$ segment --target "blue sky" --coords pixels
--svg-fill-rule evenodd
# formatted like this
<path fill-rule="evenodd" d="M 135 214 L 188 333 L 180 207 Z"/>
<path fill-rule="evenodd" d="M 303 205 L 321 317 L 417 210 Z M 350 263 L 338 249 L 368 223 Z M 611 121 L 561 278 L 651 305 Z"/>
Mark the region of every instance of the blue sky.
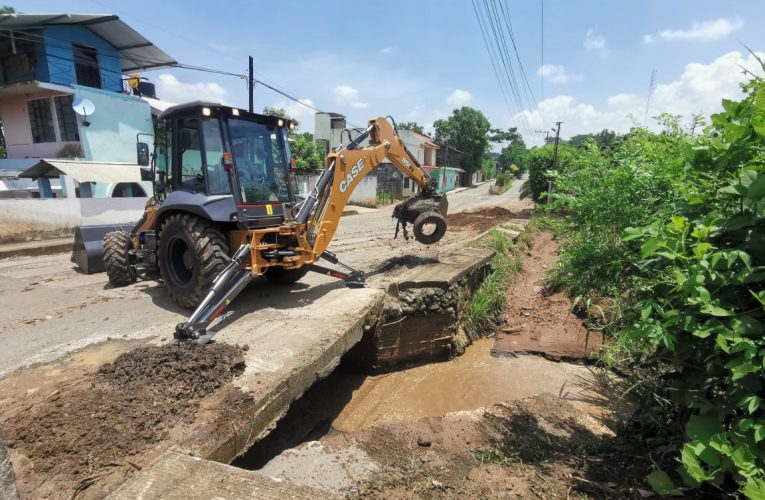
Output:
<path fill-rule="evenodd" d="M 542 60 L 541 0 L 486 0 L 508 8 L 521 61 L 534 95 L 518 105 L 503 98 L 470 1 L 388 0 L 384 2 L 286 1 L 160 1 L 73 0 L 69 1 L 27 1 L 11 3 L 20 12 L 114 13 L 180 62 L 245 74 L 248 54 L 254 55 L 256 77 L 284 89 L 324 110 L 345 113 L 353 123 L 362 124 L 371 116 L 392 115 L 399 121 L 418 121 L 426 125 L 449 114 L 453 108 L 466 103 L 483 111 L 495 127 L 517 126 L 532 145 L 541 139 L 533 130 L 549 129 L 556 120 L 564 121 L 563 136 L 609 127 L 621 131 L 662 111 L 686 115 L 715 111 L 721 97 L 736 97 L 741 65 L 757 68 L 741 42 L 756 50 L 765 50 L 765 9 L 760 1 L 645 1 L 580 1 L 544 0 L 544 56 Z M 172 101 L 208 97 L 245 107 L 247 102 L 245 82 L 235 78 L 182 70 L 163 70 L 144 73 L 159 87 L 160 97 Z M 312 112 L 260 86 L 256 90 L 256 109 L 274 105 L 286 108 L 302 122 L 302 130 L 313 130 Z M 648 115 L 645 111 L 651 71 L 656 70 L 656 83 Z"/>

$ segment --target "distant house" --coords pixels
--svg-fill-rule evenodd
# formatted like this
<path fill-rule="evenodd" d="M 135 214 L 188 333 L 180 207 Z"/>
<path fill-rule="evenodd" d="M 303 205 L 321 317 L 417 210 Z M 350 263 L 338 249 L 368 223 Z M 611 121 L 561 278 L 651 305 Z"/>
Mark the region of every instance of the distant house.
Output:
<path fill-rule="evenodd" d="M 447 167 L 439 161 L 439 153 L 445 147 L 435 143 L 430 136 L 410 130 L 399 130 L 399 135 L 407 149 L 418 162 L 436 181 L 439 191 L 450 191 L 461 184 L 461 175 L 464 171 L 459 168 L 459 160 L 461 153 L 451 148 L 453 158 L 446 157 L 452 166 Z M 356 137 L 363 129 L 349 127 L 345 116 L 338 113 L 328 113 L 324 112 L 315 114 L 315 139 L 324 143 L 328 150 L 347 143 L 351 136 Z M 400 199 L 416 193 L 418 189 L 411 179 L 390 163 L 386 162 L 376 168 L 375 175 L 377 184 L 376 189 L 379 197 L 387 196 Z M 361 144 L 367 145 L 368 141 Z"/>
<path fill-rule="evenodd" d="M 93 169 L 107 168 L 111 164 L 130 164 L 137 168 L 136 141 L 153 142 L 152 112 L 149 103 L 128 91 L 124 82 L 132 73 L 175 65 L 173 59 L 114 15 L 44 14 L 0 14 L 0 117 L 7 158 L 0 160 L 0 170 L 26 171 L 44 159 L 77 159 L 81 163 L 93 162 Z M 76 189 L 59 189 L 69 197 L 76 195 L 107 196 L 115 191 L 114 186 L 101 183 L 79 190 L 79 179 L 69 174 L 70 179 L 60 185 L 74 185 Z M 50 185 L 50 177 L 37 177 L 39 188 L 35 194 L 45 197 L 55 195 Z M 65 163 L 58 169 L 38 169 L 33 172 L 65 176 L 70 165 Z M 91 109 L 89 114 L 76 113 L 72 104 L 85 99 Z M 119 188 L 116 192 L 145 194 L 146 186 L 141 189 Z"/>

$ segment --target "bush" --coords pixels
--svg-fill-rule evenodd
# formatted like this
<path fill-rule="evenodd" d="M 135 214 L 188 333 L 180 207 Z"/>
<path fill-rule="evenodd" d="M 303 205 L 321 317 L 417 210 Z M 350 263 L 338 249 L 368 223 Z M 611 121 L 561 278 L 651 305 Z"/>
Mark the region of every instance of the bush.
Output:
<path fill-rule="evenodd" d="M 558 149 L 558 157 L 553 171 L 553 167 L 554 145 L 548 145 L 535 148 L 530 151 L 527 157 L 527 162 L 529 174 L 528 180 L 521 186 L 521 198 L 529 198 L 538 203 L 546 200 L 549 181 L 555 177 L 555 173 L 573 167 L 577 162 L 578 154 L 576 149 L 561 143 Z"/>
<path fill-rule="evenodd" d="M 676 213 L 640 228 L 626 230 L 624 240 L 641 242 L 639 265 L 647 271 L 642 283 L 648 295 L 640 304 L 641 320 L 632 327 L 631 333 L 647 339 L 656 349 L 648 361 L 666 364 L 672 369 L 660 379 L 684 418 L 686 441 L 680 452 L 681 466 L 678 477 L 689 487 L 710 483 L 724 487 L 727 481 L 735 481 L 743 494 L 751 498 L 765 498 L 765 332 L 765 81 L 757 78 L 747 86 L 748 96 L 743 102 L 723 101 L 725 111 L 713 117 L 713 131 L 695 145 L 687 168 L 689 174 L 682 187 L 683 197 Z M 676 488 L 666 472 L 658 471 L 652 476 L 654 487 L 670 493 Z"/>

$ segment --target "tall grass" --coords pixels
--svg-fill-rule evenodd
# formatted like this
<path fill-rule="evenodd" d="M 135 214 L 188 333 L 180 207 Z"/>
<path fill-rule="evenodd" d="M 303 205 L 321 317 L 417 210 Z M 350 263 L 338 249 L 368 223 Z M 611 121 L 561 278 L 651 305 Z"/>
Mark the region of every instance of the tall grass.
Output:
<path fill-rule="evenodd" d="M 512 250 L 513 245 L 512 240 L 508 235 L 495 229 L 490 232 L 476 242 L 475 247 L 492 249 L 496 252 L 490 263 L 491 273 L 487 275 L 483 283 L 468 302 L 464 319 L 464 328 L 469 339 L 474 340 L 480 337 L 493 334 L 500 324 L 506 303 L 506 293 L 512 279 L 520 268 L 520 260 Z"/>

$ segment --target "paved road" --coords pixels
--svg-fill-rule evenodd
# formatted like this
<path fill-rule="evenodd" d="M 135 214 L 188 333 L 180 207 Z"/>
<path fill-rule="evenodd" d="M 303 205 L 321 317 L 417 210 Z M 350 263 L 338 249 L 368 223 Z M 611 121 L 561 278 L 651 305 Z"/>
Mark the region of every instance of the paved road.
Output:
<path fill-rule="evenodd" d="M 185 319 L 188 313 L 170 300 L 161 284 L 155 281 L 140 282 L 124 288 L 112 289 L 107 287 L 105 274 L 85 275 L 75 270 L 66 253 L 39 257 L 25 257 L 0 260 L 0 343 L 3 353 L 0 359 L 0 376 L 24 366 L 54 360 L 73 350 L 111 338 L 169 340 L 175 324 Z M 324 311 L 329 308 L 336 309 L 352 297 L 346 297 L 342 283 L 317 275 L 310 275 L 288 289 L 273 287 L 265 282 L 257 282 L 250 286 L 235 303 L 234 312 L 227 322 L 236 322 L 239 332 L 266 320 L 273 321 L 283 329 L 298 328 L 305 329 L 334 317 L 335 311 Z M 367 272 L 376 270 L 387 258 L 405 255 L 434 256 L 468 236 L 464 233 L 450 233 L 438 244 L 427 248 L 411 240 L 392 239 L 395 227 L 389 206 L 376 211 L 343 218 L 331 248 L 342 260 Z M 489 185 L 485 184 L 450 196 L 450 213 L 479 207 L 500 205 L 520 209 L 517 185 L 502 195 L 488 195 Z M 255 308 L 262 314 L 248 314 Z"/>

